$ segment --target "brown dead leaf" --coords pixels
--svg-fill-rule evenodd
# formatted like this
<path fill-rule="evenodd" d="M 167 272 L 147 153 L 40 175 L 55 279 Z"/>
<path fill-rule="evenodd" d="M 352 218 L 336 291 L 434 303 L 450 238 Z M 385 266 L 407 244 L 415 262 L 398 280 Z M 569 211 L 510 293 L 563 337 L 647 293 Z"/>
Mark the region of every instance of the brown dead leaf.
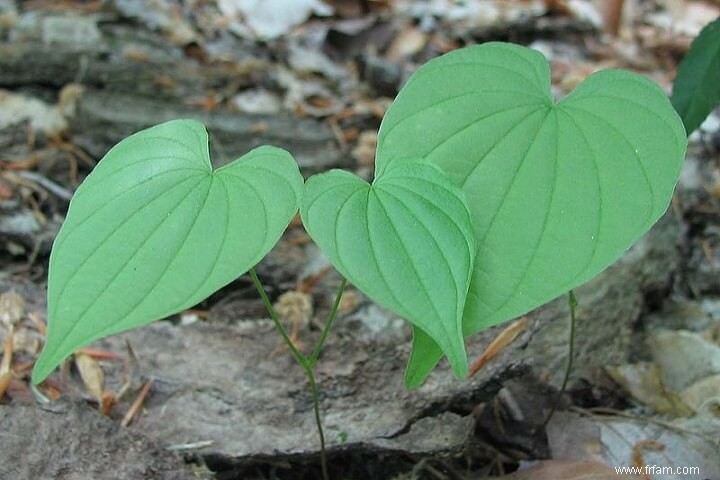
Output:
<path fill-rule="evenodd" d="M 720 199 L 720 177 L 718 178 L 717 178 L 711 183 L 705 187 L 705 188 L 709 195 L 716 199 Z"/>
<path fill-rule="evenodd" d="M 150 378 L 143 386 L 137 396 L 131 407 L 126 414 L 121 422 L 121 426 L 126 427 L 131 423 L 138 413 L 149 393 L 154 381 Z"/>
<path fill-rule="evenodd" d="M 152 84 L 162 89 L 169 90 L 175 90 L 177 87 L 177 83 L 171 76 L 159 74 L 154 76 L 152 80 Z"/>
<path fill-rule="evenodd" d="M 198 107 L 205 112 L 209 112 L 217 110 L 223 102 L 223 97 L 215 91 L 207 91 L 204 97 L 199 97 L 190 99 L 186 102 L 191 106 Z"/>
<path fill-rule="evenodd" d="M 662 380 L 667 389 L 674 392 L 680 392 L 699 380 L 711 375 L 720 374 L 720 346 L 709 341 L 700 334 L 696 332 L 685 330 L 671 330 L 657 329 L 652 332 L 647 341 L 653 361 L 660 369 L 662 376 Z"/>
<path fill-rule="evenodd" d="M 428 35 L 413 25 L 406 25 L 393 40 L 388 49 L 386 55 L 388 59 L 394 62 L 402 62 L 413 56 L 422 50 L 428 42 Z"/>
<path fill-rule="evenodd" d="M 15 326 L 25 316 L 25 300 L 23 296 L 13 291 L 1 293 L 0 296 L 0 322 L 6 327 Z"/>
<path fill-rule="evenodd" d="M 696 382 L 681 392 L 680 395 L 685 404 L 691 407 L 694 411 L 699 412 L 703 410 L 704 406 L 714 399 L 720 399 L 720 374 L 716 374 L 702 379 Z"/>
<path fill-rule="evenodd" d="M 91 356 L 81 352 L 77 352 L 74 356 L 74 360 L 81 377 L 86 390 L 97 400 L 99 404 L 102 404 L 103 396 L 105 389 L 105 381 L 104 372 L 95 359 Z"/>
<path fill-rule="evenodd" d="M 600 13 L 603 19 L 603 27 L 606 32 L 614 36 L 618 35 L 623 20 L 624 6 L 625 0 L 609 0 L 604 2 L 596 2 L 596 5 L 600 8 Z"/>
<path fill-rule="evenodd" d="M 59 93 L 58 100 L 56 107 L 59 112 L 66 116 L 70 116 L 75 115 L 77 105 L 79 101 L 85 93 L 85 87 L 78 83 L 68 83 L 62 87 Z M 95 161 L 85 153 L 85 152 L 71 144 L 66 144 L 66 147 L 72 150 L 76 150 L 80 152 L 78 156 L 87 164 L 94 167 Z"/>
<path fill-rule="evenodd" d="M 29 122 L 30 129 L 29 133 L 42 132 L 49 136 L 53 136 L 60 135 L 68 129 L 67 119 L 54 107 L 37 98 L 13 92 L 9 90 L 0 89 L 0 128 L 4 128 L 11 125 L 16 125 L 23 122 Z"/>
<path fill-rule="evenodd" d="M 485 365 L 496 356 L 521 333 L 527 329 L 527 321 L 524 316 L 507 327 L 498 335 L 478 358 L 470 365 L 468 376 L 473 376 Z"/>
<path fill-rule="evenodd" d="M 110 392 L 105 391 L 102 396 L 99 407 L 101 412 L 104 416 L 109 416 L 112 409 L 117 403 L 117 398 Z"/>
<path fill-rule="evenodd" d="M 335 15 L 341 18 L 352 18 L 361 16 L 364 12 L 364 6 L 362 0 L 331 0 L 330 3 L 335 13 Z"/>
<path fill-rule="evenodd" d="M 38 312 L 31 312 L 27 315 L 31 323 L 40 334 L 46 335 L 47 329 L 46 322 L 43 320 Z"/>
<path fill-rule="evenodd" d="M 375 152 L 377 148 L 377 132 L 368 130 L 369 131 L 363 131 L 360 135 L 356 147 L 352 150 L 351 155 L 358 163 L 360 165 L 369 167 L 374 166 L 375 158 Z"/>
<path fill-rule="evenodd" d="M 32 170 L 36 168 L 40 162 L 42 157 L 37 154 L 32 154 L 26 158 L 18 159 L 16 158 L 12 160 L 0 160 L 0 168 L 13 171 Z"/>
<path fill-rule="evenodd" d="M 357 309 L 359 301 L 357 292 L 353 289 L 348 288 L 344 292 L 339 305 L 339 311 L 343 314 L 347 314 L 351 313 Z"/>
<path fill-rule="evenodd" d="M 359 128 L 355 127 L 348 127 L 350 128 L 343 129 L 342 132 L 343 138 L 345 142 L 349 142 L 351 141 L 358 140 L 362 131 Z"/>
<path fill-rule="evenodd" d="M 591 461 L 567 461 L 552 460 L 541 462 L 534 466 L 528 469 L 515 472 L 511 474 L 494 478 L 505 480 L 616 480 L 619 478 L 633 479 L 638 477 L 634 475 L 622 474 L 617 474 L 614 469 L 602 463 Z"/>
<path fill-rule="evenodd" d="M 13 197 L 15 191 L 11 184 L 0 178 L 0 200 L 7 200 Z"/>
<path fill-rule="evenodd" d="M 302 349 L 302 343 L 299 339 L 301 331 L 308 328 L 313 314 L 313 305 L 312 296 L 305 292 L 300 290 L 290 290 L 279 296 L 274 306 L 274 308 L 281 320 L 290 322 L 290 328 L 289 339 L 297 349 Z M 273 353 L 280 351 L 277 348 Z"/>
<path fill-rule="evenodd" d="M 121 377 L 123 382 L 117 392 L 116 399 L 118 400 L 123 399 L 128 392 L 137 390 L 140 386 L 142 382 L 140 363 L 129 341 L 126 341 L 127 359 L 123 366 Z"/>
<path fill-rule="evenodd" d="M 310 293 L 315 286 L 325 277 L 330 270 L 330 266 L 326 264 L 326 266 L 320 269 L 316 272 L 307 276 L 300 281 L 297 286 L 296 291 L 301 293 L 306 294 Z M 309 307 L 312 308 L 312 303 Z"/>
<path fill-rule="evenodd" d="M 647 463 L 643 453 L 645 450 L 656 451 L 662 451 L 666 449 L 665 445 L 657 441 L 653 440 L 642 440 L 633 445 L 632 453 L 632 463 L 634 467 L 639 468 L 643 468 Z"/>
<path fill-rule="evenodd" d="M 133 61 L 144 63 L 150 63 L 152 59 L 147 52 L 131 47 L 124 50 L 123 55 L 126 59 Z"/>
<path fill-rule="evenodd" d="M 0 375 L 10 372 L 14 347 L 14 343 L 13 326 L 9 327 L 9 333 L 5 339 L 2 360 L 0 360 Z"/>
<path fill-rule="evenodd" d="M 647 362 L 604 367 L 607 374 L 633 398 L 646 405 L 658 413 L 671 415 L 675 417 L 683 417 L 692 415 L 692 411 L 675 392 L 669 391 L 663 381 L 661 372 L 657 365 Z"/>
<path fill-rule="evenodd" d="M 10 384 L 12 379 L 12 372 L 9 372 L 9 371 L 2 374 L 0 374 L 0 399 L 2 399 Z"/>
<path fill-rule="evenodd" d="M 51 378 L 46 378 L 41 384 L 37 386 L 30 381 L 26 384 L 34 400 L 41 405 L 49 405 L 61 397 L 63 391 L 59 384 Z"/>
<path fill-rule="evenodd" d="M 274 306 L 275 310 L 282 319 L 288 320 L 301 326 L 306 327 L 313 312 L 313 306 L 312 297 L 307 293 L 299 291 L 290 290 L 280 295 Z"/>
<path fill-rule="evenodd" d="M 122 360 L 123 358 L 122 356 L 116 353 L 108 351 L 95 349 L 91 348 L 82 348 L 77 351 L 77 353 L 81 353 L 89 356 L 97 360 Z"/>
<path fill-rule="evenodd" d="M 261 134 L 265 133 L 269 130 L 269 126 L 267 122 L 261 121 L 262 122 L 257 122 L 250 126 L 250 132 L 254 134 Z"/>

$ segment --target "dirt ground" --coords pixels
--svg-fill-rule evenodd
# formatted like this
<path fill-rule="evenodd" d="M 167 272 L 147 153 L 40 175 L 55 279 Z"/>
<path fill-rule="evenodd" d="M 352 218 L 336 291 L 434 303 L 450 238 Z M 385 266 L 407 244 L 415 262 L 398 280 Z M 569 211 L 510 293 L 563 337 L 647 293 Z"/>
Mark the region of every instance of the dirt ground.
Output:
<path fill-rule="evenodd" d="M 0 394 L 0 479 L 321 479 L 319 447 L 307 382 L 282 343 L 246 275 L 192 309 L 154 324 L 94 343 L 90 352 L 75 356 L 37 388 L 29 383 L 29 373 L 45 338 L 47 268 L 50 249 L 76 187 L 112 145 L 133 132 L 172 118 L 195 118 L 207 124 L 215 165 L 220 165 L 263 143 L 292 151 L 305 176 L 337 166 L 371 179 L 377 130 L 384 111 L 409 75 L 424 61 L 455 48 L 494 39 L 538 48 L 551 61 L 554 95 L 562 97 L 596 69 L 626 68 L 648 76 L 669 92 L 679 63 L 699 29 L 720 14 L 719 2 L 694 0 L 556 1 L 347 0 L 268 2 L 249 10 L 245 1 L 0 1 L 0 339 L 11 373 Z M 574 365 L 566 393 L 559 395 L 568 353 L 568 299 L 559 298 L 515 322 L 493 328 L 467 340 L 469 357 L 478 357 L 509 324 L 518 333 L 476 376 L 458 382 L 444 362 L 418 390 L 404 390 L 403 373 L 410 348 L 409 325 L 350 286 L 316 370 L 332 479 L 616 478 L 615 466 L 697 467 L 686 475 L 647 471 L 636 479 L 720 478 L 720 116 L 717 110 L 690 139 L 686 162 L 670 209 L 657 225 L 614 265 L 579 289 Z M 257 270 L 273 302 L 290 290 L 311 300 L 310 320 L 300 331 L 300 348 L 310 348 L 319 335 L 341 279 L 296 221 Z"/>

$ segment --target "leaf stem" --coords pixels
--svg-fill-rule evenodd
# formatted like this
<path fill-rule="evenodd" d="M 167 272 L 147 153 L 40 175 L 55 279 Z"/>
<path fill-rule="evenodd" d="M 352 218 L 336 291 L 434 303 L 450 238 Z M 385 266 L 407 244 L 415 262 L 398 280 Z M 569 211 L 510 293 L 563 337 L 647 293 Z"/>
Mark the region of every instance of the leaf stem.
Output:
<path fill-rule="evenodd" d="M 324 327 L 320 338 L 315 348 L 310 356 L 306 356 L 297 349 L 288 335 L 270 301 L 253 267 L 249 272 L 253 282 L 262 299 L 265 306 L 274 324 L 296 360 L 303 369 L 310 385 L 311 394 L 315 421 L 320 441 L 320 449 L 322 476 L 324 480 L 329 480 L 326 451 L 325 450 L 325 438 L 323 430 L 320 409 L 319 393 L 313 370 L 329 332 L 331 326 L 335 319 L 347 280 L 343 278 L 327 321 Z"/>
<path fill-rule="evenodd" d="M 306 358 L 296 347 L 288 335 L 286 331 L 280 322 L 279 318 L 270 301 L 265 290 L 256 273 L 254 267 L 249 270 L 250 275 L 257 290 L 261 297 L 265 307 L 271 318 L 276 328 L 289 348 L 292 354 L 300 365 L 304 368 L 307 366 L 307 362 Z"/>
<path fill-rule="evenodd" d="M 568 344 L 568 357 L 563 381 L 554 403 L 550 411 L 543 424 L 543 428 L 545 428 L 554 414 L 558 406 L 567 386 L 573 365 L 575 332 L 576 328 L 576 309 L 578 305 L 574 292 L 571 289 L 568 293 L 568 302 L 570 314 L 570 326 Z"/>
<path fill-rule="evenodd" d="M 347 284 L 347 279 L 343 278 L 335 298 L 332 309 L 330 313 L 327 321 L 324 327 L 320 338 L 315 348 L 312 353 L 307 359 L 311 368 L 316 364 L 327 337 L 327 336 L 336 316 L 344 290 Z"/>
<path fill-rule="evenodd" d="M 322 475 L 324 480 L 329 480 L 327 461 L 325 446 L 325 440 L 320 412 L 319 398 L 319 394 L 312 367 L 306 363 L 303 367 L 305 371 L 310 385 L 315 421 L 319 437 Z"/>

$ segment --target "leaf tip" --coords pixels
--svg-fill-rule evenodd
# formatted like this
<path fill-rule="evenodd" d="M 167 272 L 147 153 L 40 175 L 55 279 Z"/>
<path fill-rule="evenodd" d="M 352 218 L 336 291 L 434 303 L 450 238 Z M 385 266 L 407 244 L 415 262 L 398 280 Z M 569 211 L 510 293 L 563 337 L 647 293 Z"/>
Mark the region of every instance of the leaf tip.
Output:
<path fill-rule="evenodd" d="M 456 379 L 461 380 L 467 378 L 468 374 L 468 363 L 467 356 L 462 339 L 461 342 L 461 346 L 457 350 L 452 352 L 452 357 L 447 357 L 450 361 L 451 367 Z"/>
<path fill-rule="evenodd" d="M 31 380 L 34 385 L 37 385 L 46 379 L 59 362 L 56 361 L 49 357 L 46 348 L 44 348 L 34 365 L 31 376 Z"/>
<path fill-rule="evenodd" d="M 411 390 L 417 389 L 421 386 L 425 379 L 421 377 L 410 374 L 409 371 L 406 370 L 404 378 L 404 381 L 406 389 Z"/>

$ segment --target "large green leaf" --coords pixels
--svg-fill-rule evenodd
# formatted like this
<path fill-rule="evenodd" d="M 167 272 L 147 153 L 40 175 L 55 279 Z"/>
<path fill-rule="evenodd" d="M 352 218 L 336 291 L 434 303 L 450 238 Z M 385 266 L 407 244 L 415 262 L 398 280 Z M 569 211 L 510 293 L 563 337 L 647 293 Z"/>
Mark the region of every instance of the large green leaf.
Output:
<path fill-rule="evenodd" d="M 673 88 L 672 103 L 682 118 L 688 134 L 698 128 L 708 115 L 720 102 L 720 17 L 706 26 L 693 42 L 689 51 L 679 67 Z"/>
<path fill-rule="evenodd" d="M 196 121 L 179 120 L 165 123 L 132 135 L 118 144 L 103 158 L 77 191 L 51 253 L 48 286 L 48 335 L 45 347 L 34 368 L 33 382 L 41 381 L 70 353 L 96 339 L 145 324 L 192 306 L 252 267 L 273 247 L 297 210 L 303 182 L 296 163 L 286 151 L 272 147 L 261 147 L 213 172 L 208 151 L 208 138 L 204 126 Z"/>
<path fill-rule="evenodd" d="M 406 161 L 397 162 L 371 185 L 351 173 L 335 170 L 311 177 L 306 184 L 300 212 L 307 230 L 339 272 L 375 301 L 410 321 L 416 326 L 416 335 L 430 335 L 448 357 L 456 375 L 463 377 L 468 369 L 462 334 L 462 314 L 472 270 L 475 246 L 469 212 L 461 190 L 452 184 L 438 168 L 430 164 Z"/>
<path fill-rule="evenodd" d="M 662 90 L 647 79 L 625 71 L 611 70 L 593 74 L 561 102 L 552 101 L 548 64 L 540 53 L 520 46 L 498 43 L 490 43 L 451 52 L 424 65 L 412 76 L 387 113 L 380 128 L 376 167 L 380 175 L 400 157 L 413 156 L 424 158 L 441 167 L 455 183 L 463 188 L 469 204 L 478 248 L 463 324 L 466 336 L 522 314 L 583 283 L 610 265 L 657 221 L 668 206 L 684 157 L 687 141 L 681 121 Z M 441 352 L 426 342 L 421 345 L 424 355 L 413 355 L 408 375 L 419 384 L 436 363 Z"/>

